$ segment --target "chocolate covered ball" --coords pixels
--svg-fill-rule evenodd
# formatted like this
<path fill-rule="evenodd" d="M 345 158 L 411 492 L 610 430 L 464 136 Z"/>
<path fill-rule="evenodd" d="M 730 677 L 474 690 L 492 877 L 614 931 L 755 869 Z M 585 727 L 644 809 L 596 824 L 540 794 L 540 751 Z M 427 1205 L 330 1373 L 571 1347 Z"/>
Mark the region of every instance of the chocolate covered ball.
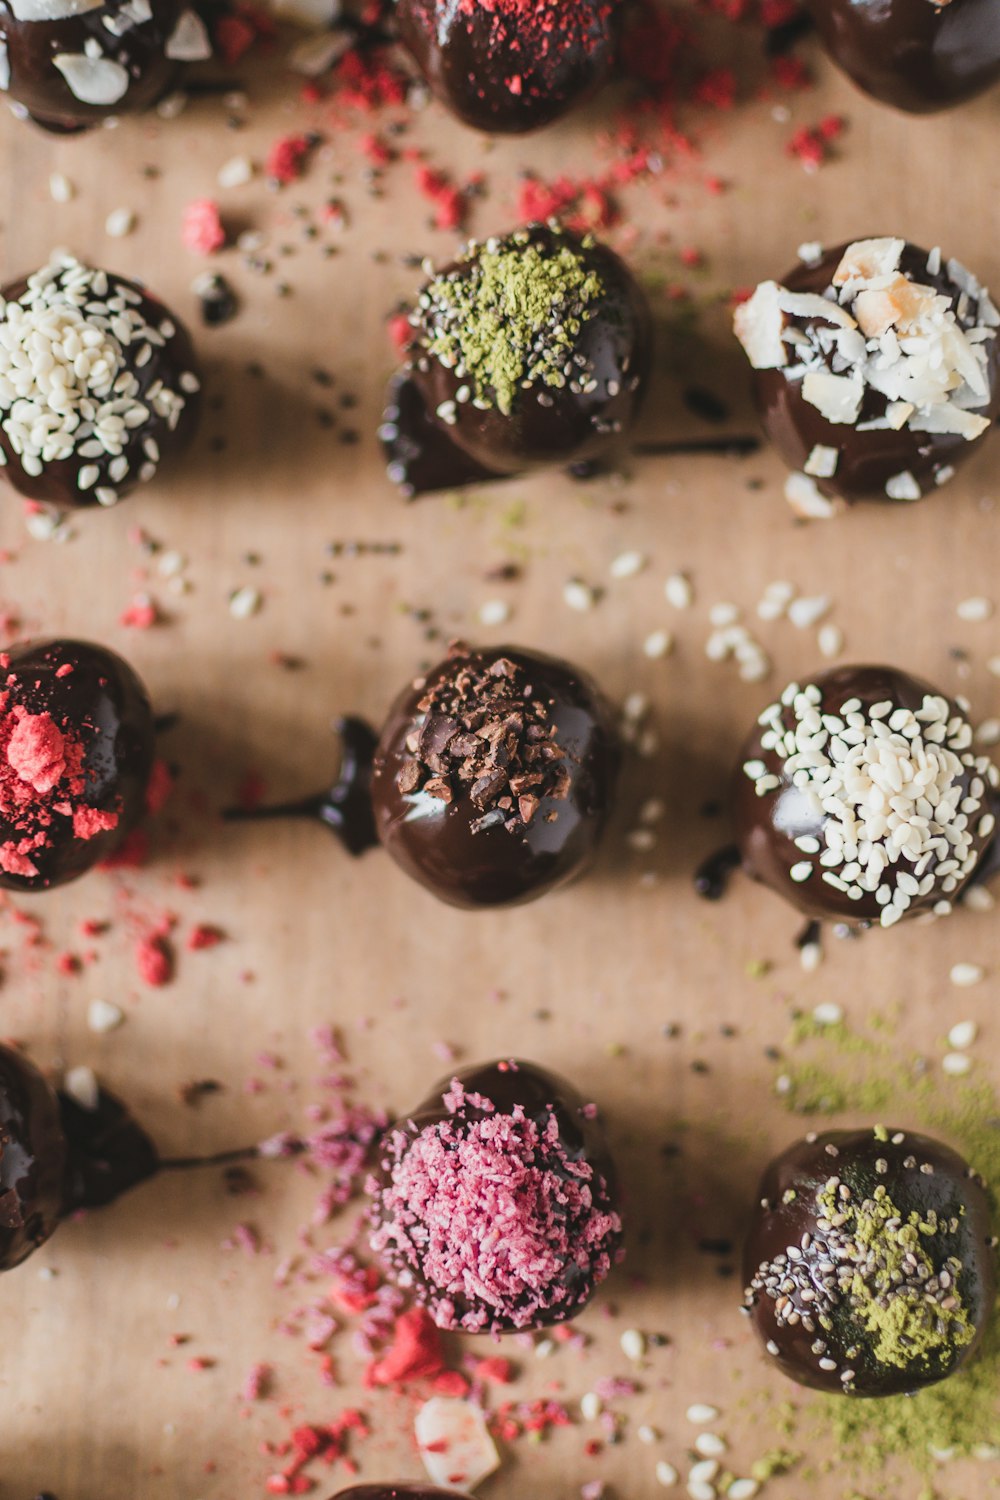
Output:
<path fill-rule="evenodd" d="M 154 752 L 154 721 L 146 689 L 129 665 L 112 651 L 77 640 L 48 640 L 16 646 L 0 654 L 0 887 L 23 892 L 40 891 L 74 880 L 112 853 L 143 815 Z"/>
<path fill-rule="evenodd" d="M 911 113 L 930 113 L 958 105 L 1000 81 L 1000 12 L 994 0 L 806 0 L 806 5 L 832 58 L 861 89 L 880 101 Z"/>
<path fill-rule="evenodd" d="M 469 1500 L 454 1488 L 444 1489 L 431 1485 L 418 1483 L 398 1482 L 399 1483 L 362 1484 L 350 1487 L 333 1496 L 333 1500 Z"/>
<path fill-rule="evenodd" d="M 479 651 L 457 645 L 443 662 L 410 685 L 397 700 L 381 733 L 374 759 L 371 794 L 378 838 L 396 862 L 434 895 L 453 905 L 471 908 L 514 904 L 533 899 L 571 879 L 590 864 L 610 812 L 620 761 L 619 742 L 611 711 L 594 682 L 566 663 L 534 652 L 507 647 Z"/>
<path fill-rule="evenodd" d="M 754 393 L 766 432 L 793 471 L 786 493 L 793 506 L 805 514 L 829 514 L 831 500 L 913 502 L 946 483 L 991 431 L 1000 412 L 1000 352 L 996 341 L 1000 315 L 983 286 L 960 264 L 896 238 L 861 240 L 824 252 L 818 247 L 780 283 L 764 281 L 735 313 L 735 329 L 754 370 Z"/>
<path fill-rule="evenodd" d="M 614 1169 L 596 1109 L 563 1080 L 527 1062 L 502 1061 L 468 1069 L 440 1083 L 404 1122 L 387 1132 L 380 1145 L 380 1172 L 368 1183 L 372 1202 L 372 1246 L 397 1284 L 414 1295 L 441 1329 L 497 1333 L 546 1327 L 577 1316 L 617 1260 L 621 1233 Z"/>
<path fill-rule="evenodd" d="M 396 0 L 396 15 L 400 37 L 413 55 L 433 93 L 463 122 L 480 130 L 503 133 L 523 133 L 548 125 L 586 98 L 606 79 L 616 56 L 622 0 L 538 0 Z"/>
<path fill-rule="evenodd" d="M 173 82 L 179 63 L 209 57 L 211 50 L 206 28 L 194 10 L 175 0 L 9 0 L 0 0 L 0 86 L 16 110 L 45 128 L 66 134 L 94 127 L 109 116 L 145 110 L 157 102 Z"/>
<path fill-rule="evenodd" d="M 392 386 L 382 433 L 391 478 L 410 496 L 492 477 L 497 478 L 545 466 L 571 466 L 607 454 L 635 418 L 645 389 L 650 359 L 650 317 L 643 293 L 620 258 L 589 236 L 582 238 L 549 226 L 534 225 L 506 236 L 468 245 L 457 260 L 426 282 L 410 320 L 413 330 L 408 365 Z"/>
<path fill-rule="evenodd" d="M 0 1271 L 12 1270 L 49 1239 L 62 1220 L 77 1211 L 102 1207 L 157 1172 L 160 1163 L 155 1147 L 121 1102 L 101 1088 L 86 1069 L 75 1094 L 55 1090 L 35 1065 L 16 1049 L 0 1043 Z"/>
<path fill-rule="evenodd" d="M 57 1096 L 40 1071 L 22 1053 L 0 1043 L 0 1271 L 12 1270 L 49 1239 L 63 1216 L 67 1149 Z"/>
<path fill-rule="evenodd" d="M 812 1135 L 783 1152 L 766 1171 L 744 1251 L 745 1308 L 759 1337 L 782 1371 L 799 1383 L 835 1394 L 882 1396 L 915 1392 L 951 1375 L 973 1356 L 995 1307 L 995 1256 L 990 1203 L 984 1184 L 954 1150 L 923 1135 L 880 1127 Z"/>
<path fill-rule="evenodd" d="M 154 478 L 162 461 L 181 453 L 194 435 L 200 404 L 200 383 L 190 337 L 166 307 L 134 282 L 83 265 L 67 255 L 0 291 L 0 472 L 22 496 L 61 507 L 113 506 L 139 484 Z"/>
<path fill-rule="evenodd" d="M 989 759 L 975 752 L 966 705 L 951 701 L 921 680 L 892 667 L 852 665 L 823 673 L 804 685 L 793 684 L 762 715 L 744 747 L 734 778 L 734 824 L 743 868 L 811 918 L 888 927 L 905 917 L 931 912 L 944 916 L 975 875 L 994 838 L 998 771 Z"/>

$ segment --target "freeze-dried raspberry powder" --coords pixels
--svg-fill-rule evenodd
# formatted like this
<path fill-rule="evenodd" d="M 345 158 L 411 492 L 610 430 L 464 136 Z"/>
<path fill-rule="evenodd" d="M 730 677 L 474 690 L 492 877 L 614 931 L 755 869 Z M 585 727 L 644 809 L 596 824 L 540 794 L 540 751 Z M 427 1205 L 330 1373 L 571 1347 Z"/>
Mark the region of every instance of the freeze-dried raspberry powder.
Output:
<path fill-rule="evenodd" d="M 92 808 L 85 803 L 86 783 L 83 771 L 85 749 L 79 732 L 67 726 L 61 727 L 49 713 L 32 714 L 22 704 L 10 704 L 10 691 L 0 694 L 0 870 L 29 879 L 40 872 L 33 856 L 69 831 L 64 820 L 68 820 L 74 837 L 84 841 L 115 827 L 120 819 L 117 811 Z"/>
<path fill-rule="evenodd" d="M 622 1222 L 611 1208 L 607 1182 L 561 1140 L 558 1118 L 550 1107 L 546 1118 L 528 1117 L 520 1105 L 507 1115 L 479 1095 L 467 1095 L 457 1079 L 443 1101 L 452 1118 L 420 1130 L 396 1128 L 383 1141 L 383 1177 L 368 1182 L 373 1201 L 372 1247 L 391 1266 L 397 1281 L 428 1307 L 438 1328 L 468 1330 L 525 1328 L 571 1316 L 610 1271 Z"/>
<path fill-rule="evenodd" d="M 503 81 L 515 97 L 528 89 L 534 93 L 556 79 L 563 63 L 577 58 L 609 53 L 613 43 L 613 21 L 621 7 L 620 0 L 502 0 L 458 0 L 458 6 L 441 4 L 441 0 L 425 0 L 429 27 L 447 28 L 458 17 L 474 18 L 484 14 L 491 18 L 489 42 L 491 51 L 501 55 L 501 66 L 510 71 Z"/>

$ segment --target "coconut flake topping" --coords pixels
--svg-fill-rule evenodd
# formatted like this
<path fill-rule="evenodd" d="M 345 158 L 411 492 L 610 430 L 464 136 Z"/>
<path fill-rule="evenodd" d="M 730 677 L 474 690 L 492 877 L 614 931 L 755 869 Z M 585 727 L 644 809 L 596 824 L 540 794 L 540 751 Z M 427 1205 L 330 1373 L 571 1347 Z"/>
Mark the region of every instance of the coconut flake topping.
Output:
<path fill-rule="evenodd" d="M 743 768 L 761 798 L 789 783 L 798 789 L 822 826 L 819 838 L 801 837 L 791 878 L 804 882 L 819 873 L 822 880 L 856 901 L 873 894 L 881 909 L 880 924 L 887 928 L 903 917 L 913 903 L 937 894 L 945 906 L 973 872 L 994 826 L 990 793 L 1000 785 L 1000 775 L 988 758 L 972 754 L 973 727 L 944 697 L 927 694 L 917 712 L 886 701 L 865 706 L 858 697 L 825 711 L 820 687 L 792 685 L 760 717 L 762 751 L 781 762 L 780 777 L 763 760 L 749 760 Z"/>

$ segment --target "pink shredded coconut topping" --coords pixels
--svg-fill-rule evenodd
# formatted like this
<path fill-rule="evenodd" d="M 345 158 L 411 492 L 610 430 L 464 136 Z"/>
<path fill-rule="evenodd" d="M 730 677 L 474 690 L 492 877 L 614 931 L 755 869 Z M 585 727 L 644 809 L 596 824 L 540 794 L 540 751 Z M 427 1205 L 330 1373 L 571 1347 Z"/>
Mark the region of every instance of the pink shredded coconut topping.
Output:
<path fill-rule="evenodd" d="M 372 1248 L 391 1266 L 398 1282 L 427 1305 L 438 1327 L 470 1331 L 524 1329 L 566 1318 L 584 1304 L 612 1267 L 622 1222 L 611 1206 L 608 1186 L 589 1163 L 569 1151 L 561 1138 L 558 1118 L 552 1107 L 543 1121 L 528 1117 L 519 1104 L 507 1115 L 479 1095 L 465 1096 L 460 1081 L 454 1080 L 443 1102 L 453 1117 L 419 1131 L 397 1127 L 384 1140 L 383 1179 L 368 1184 L 373 1200 Z M 484 1117 L 468 1118 L 469 1107 Z"/>

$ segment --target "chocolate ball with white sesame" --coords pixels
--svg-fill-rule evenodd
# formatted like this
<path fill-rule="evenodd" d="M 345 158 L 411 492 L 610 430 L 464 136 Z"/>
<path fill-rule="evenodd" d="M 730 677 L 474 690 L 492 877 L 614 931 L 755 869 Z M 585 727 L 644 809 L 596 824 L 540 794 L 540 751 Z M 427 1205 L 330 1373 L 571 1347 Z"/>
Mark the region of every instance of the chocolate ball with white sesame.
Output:
<path fill-rule="evenodd" d="M 569 7 L 560 0 L 497 0 L 487 5 L 478 0 L 396 0 L 395 15 L 400 37 L 417 62 L 430 88 L 454 115 L 475 129 L 516 135 L 541 128 L 557 120 L 593 93 L 606 80 L 616 57 L 623 6 L 622 0 L 577 0 Z"/>
<path fill-rule="evenodd" d="M 952 1148 L 920 1134 L 880 1127 L 810 1135 L 781 1154 L 764 1173 L 744 1252 L 745 1309 L 769 1356 L 793 1381 L 831 1393 L 871 1397 L 913 1393 L 952 1375 L 974 1356 L 995 1306 L 996 1257 L 990 1198 L 982 1180 Z"/>
<path fill-rule="evenodd" d="M 206 58 L 212 54 L 207 31 L 199 16 L 181 0 L 0 0 L 0 87 L 17 112 L 55 133 L 74 133 L 97 126 L 110 116 L 145 110 L 157 102 L 174 83 L 180 63 Z"/>
<path fill-rule="evenodd" d="M 1000 316 L 987 291 L 962 264 L 893 237 L 859 240 L 824 252 L 819 246 L 802 246 L 803 260 L 780 282 L 763 282 L 735 312 L 734 327 L 753 368 L 753 389 L 765 430 L 793 472 L 786 487 L 787 499 L 801 515 L 830 515 L 837 502 L 916 501 L 945 484 L 991 433 L 1000 410 Z"/>
<path fill-rule="evenodd" d="M 57 1091 L 24 1052 L 0 1043 L 0 1272 L 14 1269 L 49 1239 L 63 1220 L 80 1210 L 104 1207 L 159 1170 L 160 1161 L 153 1143 L 119 1100 L 99 1086 L 87 1068 L 69 1076 L 65 1088 Z"/>
<path fill-rule="evenodd" d="M 413 331 L 406 368 L 392 385 L 382 434 L 390 475 L 408 497 L 492 477 L 498 478 L 545 466 L 570 466 L 608 456 L 634 421 L 644 394 L 650 366 L 651 319 L 642 290 L 620 258 L 590 235 L 580 237 L 551 226 L 533 225 L 502 237 L 468 245 L 455 262 L 429 276 L 410 320 Z"/>
<path fill-rule="evenodd" d="M 200 407 L 200 380 L 191 340 L 176 316 L 140 285 L 67 256 L 0 290 L 0 473 L 23 497 L 62 508 L 114 505 L 138 485 L 154 479 L 162 462 L 175 459 L 194 438 Z"/>
<path fill-rule="evenodd" d="M 924 913 L 947 914 L 984 862 L 994 837 L 999 772 L 988 758 L 975 752 L 967 704 L 948 699 L 922 680 L 887 666 L 844 666 L 791 686 L 763 712 L 743 749 L 735 774 L 733 799 L 736 837 L 743 869 L 812 919 L 888 927 L 905 917 Z"/>
<path fill-rule="evenodd" d="M 407 687 L 390 712 L 375 752 L 371 791 L 377 837 L 396 863 L 436 897 L 455 906 L 480 909 L 530 901 L 578 876 L 593 860 L 611 810 L 621 758 L 620 743 L 611 708 L 591 679 L 567 663 L 532 651 L 503 646 L 483 651 L 456 644 L 446 659 Z"/>
<path fill-rule="evenodd" d="M 143 815 L 154 756 L 154 719 L 147 691 L 131 667 L 115 653 L 84 641 L 62 639 L 25 643 L 0 654 L 0 888 L 27 893 L 47 890 L 78 878 L 116 850 Z"/>
<path fill-rule="evenodd" d="M 1000 82 L 1000 11 L 993 0 L 806 0 L 806 5 L 830 55 L 861 89 L 880 101 L 907 112 L 925 114 L 952 108 Z"/>
<path fill-rule="evenodd" d="M 440 1082 L 417 1108 L 381 1139 L 379 1172 L 370 1180 L 372 1246 L 392 1278 L 426 1307 L 437 1326 L 447 1330 L 499 1333 L 544 1328 L 576 1317 L 619 1258 L 622 1230 L 615 1173 L 605 1132 L 594 1106 L 561 1078 L 529 1062 L 504 1060 L 468 1068 Z"/>

